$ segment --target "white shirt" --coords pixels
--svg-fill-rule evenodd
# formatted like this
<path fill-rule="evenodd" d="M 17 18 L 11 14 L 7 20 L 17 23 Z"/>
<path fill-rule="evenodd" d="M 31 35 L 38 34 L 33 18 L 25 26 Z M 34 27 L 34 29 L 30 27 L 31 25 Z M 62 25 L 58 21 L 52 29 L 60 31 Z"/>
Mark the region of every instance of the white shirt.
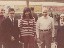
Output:
<path fill-rule="evenodd" d="M 12 19 L 9 15 L 9 17 L 12 22 Z M 13 20 L 14 22 L 14 17 Z"/>
<path fill-rule="evenodd" d="M 52 31 L 52 36 L 54 36 L 54 21 L 52 17 L 48 16 L 46 18 L 44 16 L 40 17 L 37 21 L 36 26 L 36 30 L 37 38 L 39 38 L 39 29 L 42 30 L 51 29 Z"/>

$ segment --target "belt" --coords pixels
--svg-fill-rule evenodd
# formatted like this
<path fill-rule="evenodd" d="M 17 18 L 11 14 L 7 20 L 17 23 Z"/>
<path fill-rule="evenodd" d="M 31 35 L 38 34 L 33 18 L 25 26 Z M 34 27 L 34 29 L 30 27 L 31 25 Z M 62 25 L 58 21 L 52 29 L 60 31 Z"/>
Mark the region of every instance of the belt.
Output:
<path fill-rule="evenodd" d="M 39 30 L 42 31 L 50 31 L 52 29 L 47 29 L 45 30 Z"/>

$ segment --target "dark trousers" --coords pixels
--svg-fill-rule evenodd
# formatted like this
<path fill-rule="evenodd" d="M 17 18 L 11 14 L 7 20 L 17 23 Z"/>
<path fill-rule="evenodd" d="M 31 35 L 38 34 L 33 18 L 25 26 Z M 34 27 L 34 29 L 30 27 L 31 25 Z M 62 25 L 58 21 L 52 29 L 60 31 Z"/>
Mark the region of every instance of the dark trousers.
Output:
<path fill-rule="evenodd" d="M 35 48 L 39 48 L 38 43 L 37 45 L 37 41 L 35 41 L 35 46 L 34 44 Z"/>
<path fill-rule="evenodd" d="M 60 34 L 59 36 L 61 37 L 58 37 L 57 44 L 58 42 L 57 48 L 64 48 L 64 35 L 63 38 Z"/>
<path fill-rule="evenodd" d="M 5 48 L 21 48 L 20 45 L 21 44 L 17 41 L 11 41 L 9 42 L 5 42 L 3 43 L 4 47 Z"/>
<path fill-rule="evenodd" d="M 11 48 L 11 43 L 9 42 L 3 42 L 3 47 L 6 48 Z"/>
<path fill-rule="evenodd" d="M 58 43 L 57 48 L 64 48 L 64 28 L 60 28 L 57 32 L 57 39 L 56 37 L 57 43 Z"/>
<path fill-rule="evenodd" d="M 45 48 L 46 45 L 46 48 L 51 48 L 51 46 L 52 36 L 51 31 L 41 31 L 39 32 L 39 36 L 40 40 L 44 43 L 41 44 L 41 48 Z"/>
<path fill-rule="evenodd" d="M 57 48 L 64 48 L 64 43 L 62 43 L 58 42 Z"/>
<path fill-rule="evenodd" d="M 2 42 L 0 40 L 0 48 L 2 48 Z"/>
<path fill-rule="evenodd" d="M 33 36 L 23 36 L 22 35 L 21 40 L 24 44 L 24 48 L 35 48 L 34 44 L 35 46 L 35 40 Z"/>
<path fill-rule="evenodd" d="M 11 42 L 11 48 L 23 48 L 21 47 L 22 45 L 18 42 L 20 41 L 15 41 L 17 40 Z"/>

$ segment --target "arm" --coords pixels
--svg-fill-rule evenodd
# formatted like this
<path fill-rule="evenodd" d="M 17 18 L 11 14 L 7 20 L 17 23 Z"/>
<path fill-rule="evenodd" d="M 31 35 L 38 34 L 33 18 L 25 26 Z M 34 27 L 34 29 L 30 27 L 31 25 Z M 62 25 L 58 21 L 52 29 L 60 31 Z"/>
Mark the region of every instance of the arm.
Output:
<path fill-rule="evenodd" d="M 39 37 L 39 20 L 37 20 L 36 25 L 36 33 L 38 39 Z"/>
<path fill-rule="evenodd" d="M 54 24 L 54 19 L 52 18 L 51 22 L 52 20 L 52 37 L 56 36 L 55 35 L 55 31 Z"/>
<path fill-rule="evenodd" d="M 33 20 L 33 31 L 35 37 L 36 34 L 36 26 L 35 17 Z"/>

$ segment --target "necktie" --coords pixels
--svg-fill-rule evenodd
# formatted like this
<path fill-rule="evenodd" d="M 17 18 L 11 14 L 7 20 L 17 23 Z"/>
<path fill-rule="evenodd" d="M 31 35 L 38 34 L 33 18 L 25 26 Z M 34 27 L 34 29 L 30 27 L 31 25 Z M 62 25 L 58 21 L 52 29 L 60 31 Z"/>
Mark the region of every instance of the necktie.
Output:
<path fill-rule="evenodd" d="M 12 23 L 14 26 L 14 20 L 12 18 Z"/>

